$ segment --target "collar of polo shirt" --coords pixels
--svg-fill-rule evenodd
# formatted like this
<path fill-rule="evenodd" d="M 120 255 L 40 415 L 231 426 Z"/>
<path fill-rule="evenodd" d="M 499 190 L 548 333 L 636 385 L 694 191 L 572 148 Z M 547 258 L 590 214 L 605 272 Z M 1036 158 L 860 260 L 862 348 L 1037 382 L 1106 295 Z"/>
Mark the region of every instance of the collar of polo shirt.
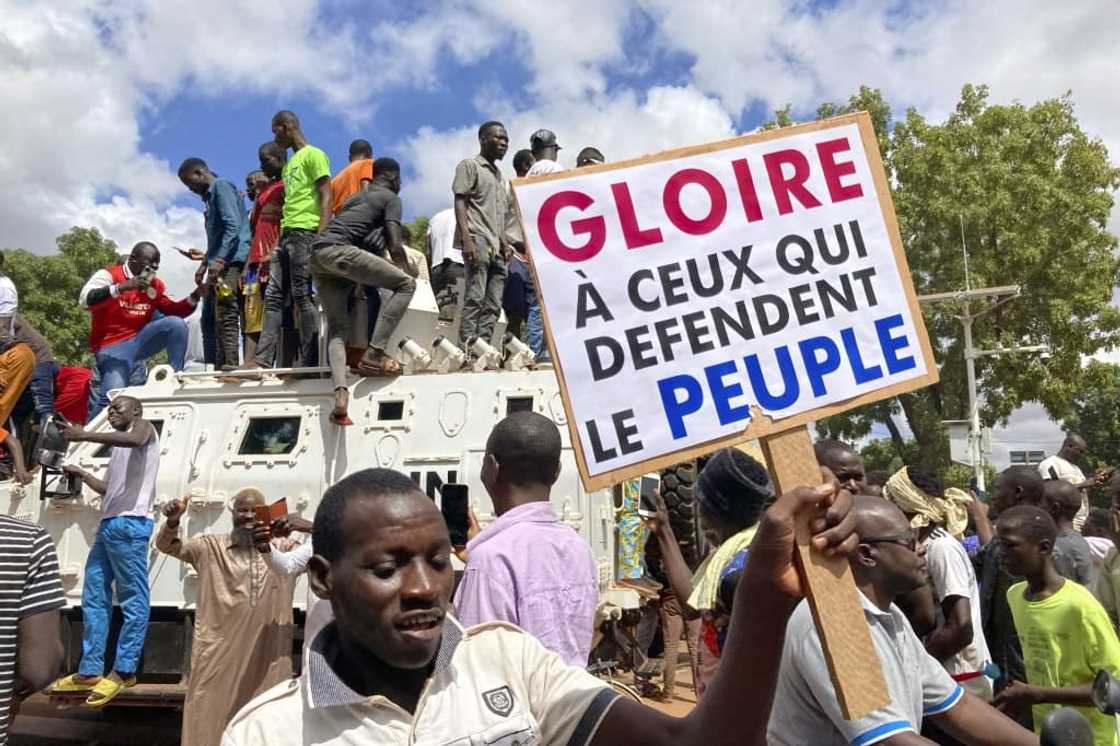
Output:
<path fill-rule="evenodd" d="M 306 662 L 308 705 L 311 709 L 369 703 L 369 698 L 356 692 L 343 682 L 329 664 L 338 643 L 336 622 L 332 620 L 310 642 Z M 448 614 L 444 618 L 440 645 L 435 658 L 432 677 L 436 676 L 449 667 L 455 651 L 463 637 L 463 627 L 455 618 Z"/>

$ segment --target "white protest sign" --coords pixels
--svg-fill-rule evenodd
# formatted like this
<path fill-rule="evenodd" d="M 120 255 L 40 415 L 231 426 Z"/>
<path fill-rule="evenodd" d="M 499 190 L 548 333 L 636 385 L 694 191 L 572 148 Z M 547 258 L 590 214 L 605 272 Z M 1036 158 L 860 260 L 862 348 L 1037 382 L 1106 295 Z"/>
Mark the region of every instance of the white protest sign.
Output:
<path fill-rule="evenodd" d="M 513 182 L 513 186 L 585 484 L 594 489 L 748 438 L 758 437 L 936 382 L 937 373 L 904 256 L 873 129 L 864 113 L 626 161 Z"/>

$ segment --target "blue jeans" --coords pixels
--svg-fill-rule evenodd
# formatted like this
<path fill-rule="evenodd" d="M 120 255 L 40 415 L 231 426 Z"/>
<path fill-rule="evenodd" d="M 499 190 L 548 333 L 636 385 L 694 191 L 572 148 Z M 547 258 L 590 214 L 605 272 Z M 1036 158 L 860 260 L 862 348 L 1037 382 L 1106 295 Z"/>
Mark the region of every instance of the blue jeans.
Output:
<path fill-rule="evenodd" d="M 82 655 L 77 672 L 83 676 L 100 676 L 104 674 L 105 652 L 112 615 L 113 588 L 114 584 L 124 619 L 118 638 L 113 669 L 121 674 L 132 674 L 137 671 L 149 621 L 148 549 L 154 523 L 152 519 L 135 516 L 119 516 L 102 520 L 86 562 L 82 601 L 83 626 Z"/>
<path fill-rule="evenodd" d="M 188 336 L 188 330 L 183 319 L 172 316 L 164 316 L 145 325 L 136 336 L 101 349 L 96 355 L 96 366 L 100 377 L 98 405 L 89 415 L 90 420 L 108 405 L 108 391 L 128 386 L 137 363 L 141 363 L 166 348 L 170 363 L 174 370 L 181 371 L 184 367 Z"/>
<path fill-rule="evenodd" d="M 528 313 L 526 321 L 527 328 L 526 335 L 526 342 L 536 355 L 539 356 L 546 351 L 542 314 L 538 298 L 534 295 L 530 300 L 528 306 Z"/>

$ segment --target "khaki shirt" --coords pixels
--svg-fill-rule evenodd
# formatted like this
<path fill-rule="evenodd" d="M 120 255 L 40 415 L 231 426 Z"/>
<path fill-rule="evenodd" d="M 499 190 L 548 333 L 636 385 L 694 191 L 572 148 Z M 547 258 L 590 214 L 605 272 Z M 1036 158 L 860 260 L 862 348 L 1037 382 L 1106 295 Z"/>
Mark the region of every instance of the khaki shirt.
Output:
<path fill-rule="evenodd" d="M 506 228 L 507 213 L 509 208 L 509 193 L 504 179 L 496 164 L 488 162 L 481 154 L 460 162 L 456 168 L 452 189 L 454 195 L 466 197 L 468 229 L 479 251 L 497 252 L 500 248 L 501 236 Z M 455 247 L 461 247 L 461 239 L 457 230 L 455 240 Z"/>
<path fill-rule="evenodd" d="M 333 620 L 305 648 L 303 672 L 300 677 L 270 689 L 244 707 L 231 722 L 222 739 L 222 746 L 283 746 L 287 744 L 414 744 L 420 746 L 495 746 L 587 744 L 592 740 L 602 719 L 619 696 L 613 689 L 581 668 L 569 666 L 521 629 L 502 622 L 491 622 L 466 629 L 448 615 L 432 673 L 412 715 L 383 696 L 364 697 L 348 687 L 328 665 L 338 641 Z"/>

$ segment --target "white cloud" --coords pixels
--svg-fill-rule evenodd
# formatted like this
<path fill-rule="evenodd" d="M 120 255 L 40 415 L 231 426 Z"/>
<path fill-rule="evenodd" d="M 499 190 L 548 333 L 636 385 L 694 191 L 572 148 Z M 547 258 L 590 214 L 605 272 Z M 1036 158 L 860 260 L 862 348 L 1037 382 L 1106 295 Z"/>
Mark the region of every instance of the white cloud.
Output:
<path fill-rule="evenodd" d="M 1115 153 L 1120 151 L 1120 101 L 1108 93 L 1110 81 L 1120 79 L 1120 58 L 1115 53 L 1120 37 L 1117 9 L 1113 0 L 1090 0 L 1074 4 L 1021 3 L 1010 0 L 983 3 L 915 4 L 909 8 L 868 0 L 855 0 L 820 9 L 805 4 L 770 0 L 748 3 L 720 0 L 685 4 L 670 0 L 640 0 L 644 8 L 656 18 L 660 44 L 693 57 L 692 76 L 695 87 L 718 96 L 734 112 L 759 100 L 770 110 L 790 103 L 800 112 L 811 113 L 822 100 L 844 100 L 862 85 L 882 88 L 887 100 L 900 111 L 912 105 L 935 120 L 951 110 L 964 83 L 989 83 L 995 100 L 1006 101 L 1017 98 L 1027 103 L 1073 91 L 1079 117 L 1087 130 L 1102 137 Z"/>
<path fill-rule="evenodd" d="M 507 176 L 512 176 L 512 157 L 516 149 L 527 148 L 530 134 L 543 126 L 553 129 L 563 147 L 560 158 L 561 165 L 572 167 L 578 151 L 586 145 L 595 145 L 612 161 L 695 142 L 725 138 L 735 133 L 731 116 L 715 99 L 705 96 L 692 88 L 656 87 L 641 95 L 633 91 L 615 92 L 609 95 L 546 104 L 526 111 L 512 111 L 508 104 L 496 100 L 489 110 L 504 122 L 510 135 L 510 151 L 502 167 Z M 413 181 L 404 184 L 403 197 L 408 211 L 429 214 L 451 205 L 451 179 L 457 162 L 478 152 L 477 130 L 472 126 L 443 131 L 424 128 L 404 144 L 404 151 L 416 175 Z"/>
<path fill-rule="evenodd" d="M 307 93 L 335 112 L 370 111 L 353 104 L 368 102 L 384 81 L 365 55 L 368 35 L 345 25 L 326 28 L 320 24 L 317 0 L 290 0 L 282 8 L 262 0 L 195 0 L 190 3 L 162 3 L 155 0 L 81 0 L 60 4 L 29 4 L 12 0 L 0 0 L 4 23 L 0 30 L 0 101 L 0 164 L 6 177 L 0 183 L 0 245 L 50 252 L 57 236 L 73 225 L 94 226 L 123 247 L 145 238 L 165 248 L 164 271 L 174 291 L 189 291 L 189 269 L 170 249 L 171 244 L 204 245 L 201 211 L 174 205 L 184 190 L 166 160 L 141 150 L 140 121 L 188 87 L 215 96 L 246 90 L 278 94 Z M 269 54 L 281 42 L 282 54 Z"/>

